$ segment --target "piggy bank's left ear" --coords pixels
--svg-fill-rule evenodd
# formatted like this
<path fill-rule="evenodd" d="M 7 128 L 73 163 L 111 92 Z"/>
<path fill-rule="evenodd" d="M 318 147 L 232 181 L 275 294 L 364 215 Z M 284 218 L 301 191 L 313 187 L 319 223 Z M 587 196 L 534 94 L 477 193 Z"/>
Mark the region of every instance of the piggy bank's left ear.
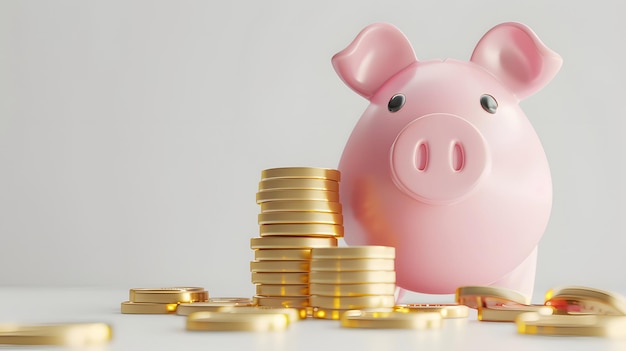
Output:
<path fill-rule="evenodd" d="M 356 92 L 369 100 L 381 86 L 390 78 L 406 67 L 417 61 L 413 50 L 407 38 L 393 25 L 386 23 L 374 23 L 363 29 L 348 47 L 333 56 L 332 63 L 335 70 L 344 82 Z"/>
<path fill-rule="evenodd" d="M 521 23 L 503 23 L 494 27 L 483 36 L 475 48 L 470 61 L 482 66 L 498 78 L 521 100 L 531 95 L 543 87 L 556 75 L 562 64 L 562 60 L 560 56 L 545 46 L 531 29 Z"/>

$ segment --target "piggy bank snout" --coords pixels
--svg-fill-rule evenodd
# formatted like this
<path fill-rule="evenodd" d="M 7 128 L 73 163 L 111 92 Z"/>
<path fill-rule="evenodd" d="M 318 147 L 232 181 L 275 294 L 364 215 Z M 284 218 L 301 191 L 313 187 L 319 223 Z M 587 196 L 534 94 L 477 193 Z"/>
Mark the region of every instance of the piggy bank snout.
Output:
<path fill-rule="evenodd" d="M 425 203 L 441 205 L 453 203 L 462 199 L 479 187 L 482 178 L 490 167 L 490 159 L 486 142 L 479 130 L 465 119 L 451 114 L 431 114 L 419 118 L 411 122 L 398 134 L 391 148 L 391 172 L 395 183 L 401 191 L 414 198 Z"/>

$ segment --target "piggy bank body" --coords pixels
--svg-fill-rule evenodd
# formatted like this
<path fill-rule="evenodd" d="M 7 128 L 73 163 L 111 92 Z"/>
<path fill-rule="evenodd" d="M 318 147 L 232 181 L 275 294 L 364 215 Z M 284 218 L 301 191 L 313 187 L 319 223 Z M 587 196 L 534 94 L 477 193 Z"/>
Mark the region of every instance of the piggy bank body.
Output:
<path fill-rule="evenodd" d="M 407 39 L 397 28 L 389 24 L 379 23 L 366 27 L 349 46 L 333 57 L 333 66 L 344 82 L 370 102 L 347 142 L 338 167 L 342 173 L 341 198 L 343 209 L 346 244 L 351 245 L 385 245 L 396 247 L 397 287 L 423 293 L 453 293 L 459 285 L 497 285 L 532 294 L 538 243 L 548 223 L 552 201 L 551 177 L 547 160 L 539 139 L 518 103 L 551 81 L 561 65 L 561 58 L 545 46 L 530 29 L 520 23 L 502 23 L 489 31 L 479 40 L 469 62 L 450 59 L 419 61 Z"/>

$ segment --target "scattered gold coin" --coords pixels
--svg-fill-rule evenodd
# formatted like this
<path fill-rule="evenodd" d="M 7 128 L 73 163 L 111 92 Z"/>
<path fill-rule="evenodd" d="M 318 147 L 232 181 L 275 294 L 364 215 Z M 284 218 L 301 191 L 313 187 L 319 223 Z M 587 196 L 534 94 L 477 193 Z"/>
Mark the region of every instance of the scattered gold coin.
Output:
<path fill-rule="evenodd" d="M 167 304 L 176 303 L 185 303 L 206 301 L 208 298 L 208 293 L 204 288 L 198 287 L 170 287 L 166 288 L 136 288 L 130 289 L 130 302 L 153 303 L 163 303 Z"/>
<path fill-rule="evenodd" d="M 141 303 L 126 301 L 121 303 L 121 313 L 126 314 L 165 314 L 176 313 L 178 305 L 177 303 Z"/>
<path fill-rule="evenodd" d="M 361 328 L 388 329 L 392 328 L 411 329 L 419 329 L 440 328 L 442 324 L 442 317 L 440 313 L 436 312 L 413 313 L 393 312 L 372 312 L 356 310 L 347 311 L 341 315 L 341 326 L 351 328 Z"/>
<path fill-rule="evenodd" d="M 595 336 L 615 338 L 622 338 L 626 337 L 626 316 L 602 315 L 583 314 L 571 315 L 545 315 L 534 312 L 527 312 L 516 317 L 517 332 L 521 334 L 552 335 L 575 336 Z"/>
<path fill-rule="evenodd" d="M 514 290 L 499 287 L 489 286 L 464 286 L 456 289 L 456 303 L 468 306 L 470 308 L 476 309 L 480 306 L 487 306 L 509 304 L 513 304 L 530 305 L 530 298 L 519 292 Z"/>
<path fill-rule="evenodd" d="M 186 326 L 187 330 L 202 331 L 274 331 L 283 330 L 287 328 L 289 324 L 289 320 L 286 314 L 270 312 L 264 313 L 239 313 L 217 312 L 194 312 L 187 316 Z"/>
<path fill-rule="evenodd" d="M 437 312 L 441 314 L 442 318 L 467 318 L 469 315 L 469 309 L 466 305 L 450 304 L 403 304 L 394 306 L 394 310 L 400 312 L 416 312 L 420 313 L 427 312 Z"/>
<path fill-rule="evenodd" d="M 254 307 L 230 307 L 224 308 L 220 310 L 221 312 L 234 313 L 260 313 L 264 314 L 271 313 L 281 313 L 286 315 L 290 323 L 296 322 L 307 317 L 307 312 L 306 308 L 295 308 L 283 307 L 261 306 L 256 306 Z"/>
<path fill-rule="evenodd" d="M 543 315 L 549 315 L 553 314 L 554 308 L 543 305 L 524 305 L 509 304 L 505 305 L 487 307 L 479 306 L 478 309 L 478 320 L 484 321 L 501 322 L 515 322 L 516 317 L 523 313 L 532 312 L 536 312 Z"/>
<path fill-rule="evenodd" d="M 112 339 L 112 328 L 109 324 L 101 323 L 74 323 L 70 324 L 27 325 L 17 324 L 6 324 L 0 325 L 0 345 L 4 344 L 15 345 L 56 345 L 74 347 L 84 347 L 104 344 Z"/>
<path fill-rule="evenodd" d="M 210 298 L 207 302 L 186 303 L 178 305 L 176 312 L 179 315 L 188 315 L 194 312 L 205 311 L 220 311 L 224 309 L 224 307 L 235 307 L 254 306 L 255 304 L 253 300 L 249 298 L 231 298 L 225 297 L 223 298 Z"/>
<path fill-rule="evenodd" d="M 589 287 L 575 286 L 568 286 L 551 289 L 546 293 L 545 300 L 545 305 L 554 307 L 558 313 L 583 313 L 607 315 L 626 315 L 626 298 L 619 294 Z"/>

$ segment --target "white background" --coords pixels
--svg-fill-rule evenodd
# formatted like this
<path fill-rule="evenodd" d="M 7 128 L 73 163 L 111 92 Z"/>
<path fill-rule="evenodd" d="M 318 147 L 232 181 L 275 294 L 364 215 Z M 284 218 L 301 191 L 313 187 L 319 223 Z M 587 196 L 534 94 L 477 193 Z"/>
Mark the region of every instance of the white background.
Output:
<path fill-rule="evenodd" d="M 368 102 L 347 88 L 333 72 L 330 56 L 344 48 L 365 25 L 378 21 L 392 22 L 408 36 L 420 60 L 448 57 L 467 60 L 480 37 L 491 27 L 506 20 L 527 23 L 547 45 L 563 57 L 563 68 L 547 87 L 521 103 L 541 138 L 551 166 L 555 199 L 550 223 L 540 244 L 537 286 L 543 288 L 566 284 L 588 285 L 626 293 L 622 269 L 626 264 L 624 139 L 626 83 L 624 3 L 617 1 L 415 1 L 75 1 L 0 1 L 0 286 L 79 286 L 127 288 L 143 286 L 204 285 L 212 295 L 252 295 L 249 239 L 258 235 L 256 193 L 261 170 L 269 167 L 310 166 L 337 168 L 344 144 Z"/>

